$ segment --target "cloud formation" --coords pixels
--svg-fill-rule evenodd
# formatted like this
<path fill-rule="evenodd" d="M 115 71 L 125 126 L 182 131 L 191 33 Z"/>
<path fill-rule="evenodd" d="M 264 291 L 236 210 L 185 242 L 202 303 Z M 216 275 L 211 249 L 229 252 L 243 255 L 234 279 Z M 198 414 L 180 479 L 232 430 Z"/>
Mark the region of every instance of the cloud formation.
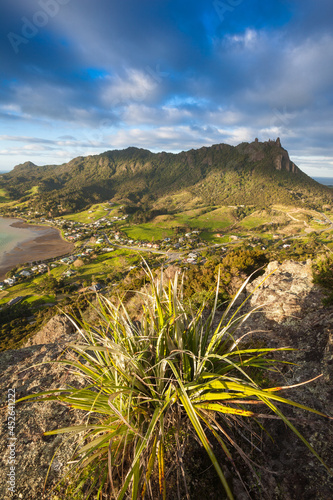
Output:
<path fill-rule="evenodd" d="M 109 149 L 136 146 L 153 150 L 177 151 L 222 142 L 234 144 L 259 137 L 260 141 L 279 136 L 293 158 L 308 174 L 328 176 L 332 168 L 333 56 L 333 38 L 332 29 L 333 5 L 331 0 L 301 0 L 205 1 L 148 0 L 119 2 L 82 0 L 4 0 L 0 6 L 1 62 L 0 118 L 1 128 L 0 170 L 8 170 L 21 161 L 31 160 L 37 163 L 59 163 L 75 156 L 96 153 Z"/>

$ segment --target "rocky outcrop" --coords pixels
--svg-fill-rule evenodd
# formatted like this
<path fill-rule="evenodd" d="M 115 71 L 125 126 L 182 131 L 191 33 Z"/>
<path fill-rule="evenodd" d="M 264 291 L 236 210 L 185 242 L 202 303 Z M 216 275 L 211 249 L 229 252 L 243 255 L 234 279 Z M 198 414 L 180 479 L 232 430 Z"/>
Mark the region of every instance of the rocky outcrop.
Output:
<path fill-rule="evenodd" d="M 45 328 L 31 340 L 31 346 L 0 353 L 0 382 L 1 396 L 0 400 L 1 426 L 0 454 L 1 458 L 0 477 L 0 498 L 5 500 L 15 498 L 26 500 L 49 498 L 56 498 L 51 493 L 51 489 L 59 480 L 64 472 L 67 461 L 71 458 L 76 444 L 76 438 L 66 435 L 44 437 L 43 433 L 48 430 L 81 423 L 83 415 L 78 411 L 72 411 L 67 407 L 54 402 L 30 402 L 15 405 L 15 427 L 10 429 L 7 422 L 8 414 L 7 402 L 8 395 L 12 396 L 14 390 L 16 400 L 23 396 L 49 389 L 64 387 L 68 384 L 79 386 L 82 382 L 79 377 L 72 375 L 65 366 L 55 363 L 63 354 L 66 344 L 76 338 L 67 319 L 58 316 L 52 319 Z M 15 492 L 13 496 L 8 489 L 7 476 L 10 472 L 10 452 L 15 453 Z M 52 458 L 54 458 L 49 474 L 44 494 L 44 485 Z M 14 443 L 10 449 L 8 445 Z"/>
<path fill-rule="evenodd" d="M 282 170 L 296 174 L 297 173 L 301 173 L 301 170 L 290 160 L 289 155 L 287 151 L 282 149 L 282 153 L 277 156 L 274 162 L 276 170 Z"/>
<path fill-rule="evenodd" d="M 32 337 L 25 343 L 24 347 L 35 345 L 66 342 L 70 334 L 74 333 L 75 327 L 73 323 L 70 319 L 63 315 L 55 315 L 41 330 Z"/>
<path fill-rule="evenodd" d="M 248 292 L 252 292 L 249 308 L 261 306 L 261 310 L 253 315 L 246 324 L 243 333 L 247 331 L 252 340 L 273 347 L 289 346 L 298 350 L 283 354 L 282 358 L 296 364 L 281 366 L 282 378 L 284 385 L 298 384 L 322 374 L 321 377 L 310 383 L 284 392 L 284 396 L 316 409 L 333 417 L 333 308 L 322 305 L 322 292 L 312 283 L 311 262 L 303 263 L 287 261 L 282 264 L 275 262 L 270 263 L 264 275 L 258 278 L 248 286 Z M 326 470 L 304 445 L 283 423 L 275 421 L 266 426 L 274 441 L 265 436 L 262 445 L 262 457 L 256 457 L 271 473 L 261 469 L 261 485 L 252 492 L 252 498 L 267 500 L 327 500 L 333 498 L 333 481 Z M 283 409 L 288 416 L 295 419 L 294 424 L 333 471 L 333 421 L 302 410 Z"/>
<path fill-rule="evenodd" d="M 265 146 L 269 145 L 271 149 L 274 153 L 274 160 L 273 162 L 274 166 L 277 170 L 289 172 L 295 174 L 301 173 L 301 170 L 290 160 L 289 156 L 288 151 L 283 148 L 279 137 L 276 140 L 276 141 L 272 140 L 262 143 L 257 140 L 256 138 L 254 142 L 245 145 L 244 150 L 249 156 L 250 161 L 255 162 L 259 162 L 264 159 L 267 153 L 267 149 L 265 149 Z"/>

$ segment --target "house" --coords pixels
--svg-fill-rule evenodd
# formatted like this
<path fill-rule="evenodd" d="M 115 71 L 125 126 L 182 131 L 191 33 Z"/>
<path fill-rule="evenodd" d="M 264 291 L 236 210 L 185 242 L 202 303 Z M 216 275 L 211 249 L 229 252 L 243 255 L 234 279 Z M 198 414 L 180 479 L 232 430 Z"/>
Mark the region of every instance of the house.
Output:
<path fill-rule="evenodd" d="M 4 283 L 8 284 L 10 286 L 14 285 L 15 281 L 16 283 L 16 278 L 8 278 L 4 280 Z"/>
<path fill-rule="evenodd" d="M 190 258 L 185 259 L 185 262 L 194 264 L 198 263 L 197 262 L 195 258 L 188 257 Z"/>
<path fill-rule="evenodd" d="M 10 300 L 7 304 L 7 306 L 11 306 L 16 304 L 22 301 L 24 297 L 23 296 L 20 296 L 16 297 Z"/>
<path fill-rule="evenodd" d="M 31 272 L 26 270 L 24 270 L 20 272 L 20 276 L 26 277 L 30 277 L 31 276 Z"/>
<path fill-rule="evenodd" d="M 76 274 L 76 271 L 70 269 L 68 270 L 62 274 L 65 275 L 63 276 L 70 277 Z"/>

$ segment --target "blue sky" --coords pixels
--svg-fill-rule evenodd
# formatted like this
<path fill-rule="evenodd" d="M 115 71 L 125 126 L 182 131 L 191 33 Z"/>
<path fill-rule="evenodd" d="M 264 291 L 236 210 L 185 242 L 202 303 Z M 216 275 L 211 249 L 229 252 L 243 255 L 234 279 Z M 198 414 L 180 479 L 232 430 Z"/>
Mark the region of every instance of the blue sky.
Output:
<path fill-rule="evenodd" d="M 234 145 L 244 141 L 275 139 L 278 135 L 294 161 L 308 174 L 314 176 L 333 176 L 333 0 L 121 0 L 2 0 L 0 8 L 1 59 L 0 116 L 0 171 L 8 171 L 17 164 L 29 160 L 37 164 L 60 164 L 76 157 L 135 146 L 157 151 L 179 151 L 223 142 Z"/>

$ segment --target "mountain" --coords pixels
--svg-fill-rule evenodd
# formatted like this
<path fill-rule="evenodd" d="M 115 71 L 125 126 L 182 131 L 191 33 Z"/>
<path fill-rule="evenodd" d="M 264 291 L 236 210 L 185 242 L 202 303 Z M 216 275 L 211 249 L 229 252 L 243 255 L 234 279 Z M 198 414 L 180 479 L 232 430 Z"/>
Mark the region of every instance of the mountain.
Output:
<path fill-rule="evenodd" d="M 242 143 L 235 147 L 225 144 L 220 144 L 175 154 L 166 152 L 154 153 L 147 150 L 131 147 L 124 150 L 115 150 L 92 156 L 78 157 L 62 165 L 51 165 L 39 167 L 30 162 L 16 166 L 12 171 L 0 176 L 0 188 L 5 189 L 11 199 L 24 201 L 32 198 L 36 208 L 43 208 L 54 213 L 61 207 L 62 211 L 70 212 L 81 209 L 90 204 L 110 199 L 124 200 L 130 203 L 140 203 L 143 197 L 150 206 L 164 197 L 186 192 L 199 199 L 205 205 L 235 205 L 239 204 L 261 206 L 269 206 L 275 203 L 280 203 L 317 208 L 333 202 L 333 191 L 310 178 L 297 167 L 290 159 L 287 151 L 281 146 L 280 139 L 274 141 L 260 142 L 256 139 L 253 143 Z"/>

